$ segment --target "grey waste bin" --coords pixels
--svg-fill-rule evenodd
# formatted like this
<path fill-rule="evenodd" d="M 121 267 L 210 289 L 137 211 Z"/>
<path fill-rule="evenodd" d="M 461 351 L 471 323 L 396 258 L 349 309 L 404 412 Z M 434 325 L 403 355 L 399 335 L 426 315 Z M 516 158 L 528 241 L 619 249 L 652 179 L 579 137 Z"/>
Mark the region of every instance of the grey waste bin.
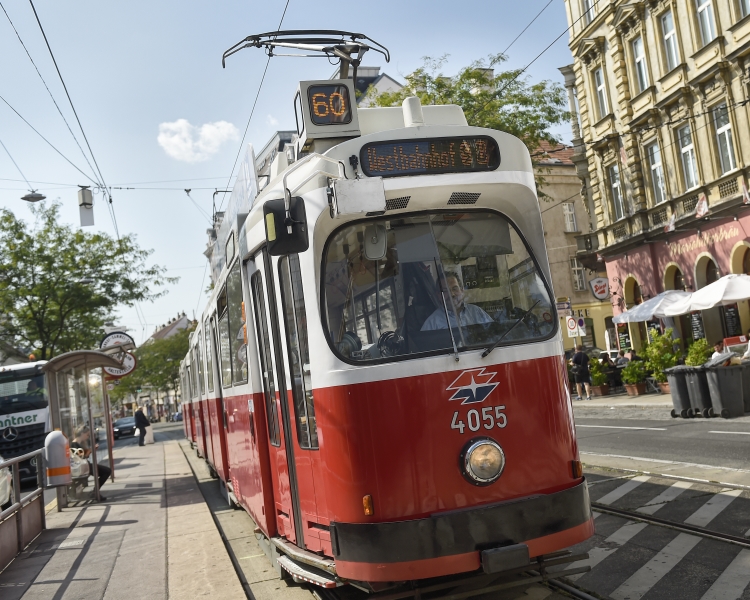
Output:
<path fill-rule="evenodd" d="M 742 365 L 743 387 L 743 393 L 744 409 L 745 413 L 750 412 L 750 361 L 743 361 Z"/>
<path fill-rule="evenodd" d="M 706 369 L 707 379 L 714 413 L 724 418 L 732 418 L 744 415 L 743 387 L 743 366 L 736 365 L 724 367 L 711 367 Z"/>
<path fill-rule="evenodd" d="M 699 367 L 689 367 L 686 371 L 687 386 L 691 409 L 693 415 L 698 416 L 710 417 L 715 416 L 711 401 L 711 397 L 706 374 L 706 369 L 701 366 Z"/>
<path fill-rule="evenodd" d="M 674 418 L 678 417 L 687 418 L 693 415 L 691 408 L 686 378 L 689 367 L 680 365 L 665 370 L 667 376 L 673 403 L 673 409 L 670 414 Z M 750 368 L 747 369 L 748 374 L 750 377 Z M 750 367 L 750 362 L 747 366 Z"/>

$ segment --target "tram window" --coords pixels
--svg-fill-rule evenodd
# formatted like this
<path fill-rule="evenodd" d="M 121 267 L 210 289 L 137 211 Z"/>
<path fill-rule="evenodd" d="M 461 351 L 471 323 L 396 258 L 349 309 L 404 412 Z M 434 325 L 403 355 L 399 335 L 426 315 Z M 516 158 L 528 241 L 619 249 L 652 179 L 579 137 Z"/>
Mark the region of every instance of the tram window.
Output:
<path fill-rule="evenodd" d="M 512 223 L 500 214 L 485 212 L 443 213 L 393 219 L 381 218 L 346 226 L 335 232 L 326 247 L 324 276 L 327 329 L 335 350 L 348 361 L 384 360 L 429 352 L 453 352 L 454 346 L 459 350 L 489 347 L 500 339 L 501 346 L 548 339 L 555 331 L 557 319 L 549 290 L 529 249 Z M 365 227 L 374 223 L 385 225 L 387 232 L 387 251 L 383 260 L 369 260 L 362 251 Z"/>
<path fill-rule="evenodd" d="M 227 279 L 227 296 L 229 320 L 229 335 L 231 343 L 231 349 L 233 380 L 234 384 L 246 383 L 248 379 L 247 358 L 247 349 L 244 339 L 244 321 L 242 317 L 242 305 L 243 299 L 240 269 L 240 261 L 236 261 Z"/>
<path fill-rule="evenodd" d="M 198 370 L 199 390 L 201 394 L 204 394 L 206 390 L 204 375 L 204 371 L 203 352 L 202 350 L 203 346 L 202 339 L 203 341 L 203 335 L 201 331 L 198 335 L 198 343 L 196 347 L 196 351 L 198 363 Z"/>
<path fill-rule="evenodd" d="M 192 365 L 192 380 L 191 384 L 193 388 L 194 396 L 200 395 L 200 389 L 198 383 L 198 361 L 196 349 L 194 346 L 191 350 L 192 355 L 191 359 Z"/>
<path fill-rule="evenodd" d="M 226 313 L 219 321 L 218 327 L 219 347 L 221 370 L 221 377 L 222 387 L 231 387 L 232 379 L 231 351 L 228 322 L 228 316 Z"/>
<path fill-rule="evenodd" d="M 207 388 L 209 392 L 213 392 L 214 387 L 213 382 L 214 371 L 213 370 L 213 362 L 212 358 L 213 354 L 212 349 L 210 329 L 210 320 L 206 319 L 204 323 L 205 341 L 206 368 L 207 372 Z"/>
<path fill-rule="evenodd" d="M 187 376 L 189 389 L 188 388 L 188 393 L 190 397 L 195 398 L 196 396 L 194 386 L 192 385 L 191 376 L 191 368 L 189 364 L 186 368 L 186 372 Z"/>
<path fill-rule="evenodd" d="M 306 316 L 299 259 L 297 253 L 283 257 L 279 262 L 279 276 L 281 286 L 284 317 L 287 335 L 287 343 L 299 444 L 302 449 L 318 449 L 318 444 L 310 370 L 310 360 L 306 321 Z"/>
<path fill-rule="evenodd" d="M 255 310 L 255 325 L 262 382 L 268 421 L 269 438 L 272 445 L 276 446 L 280 445 L 278 414 L 276 404 L 276 388 L 271 351 L 271 346 L 261 273 L 255 272 L 251 278 L 251 283 L 253 299 L 253 303 Z"/>

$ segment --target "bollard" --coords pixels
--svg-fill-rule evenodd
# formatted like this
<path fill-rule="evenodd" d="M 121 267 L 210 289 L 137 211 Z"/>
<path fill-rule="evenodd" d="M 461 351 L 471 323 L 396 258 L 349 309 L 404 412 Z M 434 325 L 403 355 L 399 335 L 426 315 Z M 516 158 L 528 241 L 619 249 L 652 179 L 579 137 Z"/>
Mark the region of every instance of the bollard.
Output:
<path fill-rule="evenodd" d="M 49 433 L 46 437 L 45 442 L 45 458 L 47 478 L 47 487 L 62 486 L 72 483 L 70 461 L 70 450 L 68 440 L 59 429 Z"/>

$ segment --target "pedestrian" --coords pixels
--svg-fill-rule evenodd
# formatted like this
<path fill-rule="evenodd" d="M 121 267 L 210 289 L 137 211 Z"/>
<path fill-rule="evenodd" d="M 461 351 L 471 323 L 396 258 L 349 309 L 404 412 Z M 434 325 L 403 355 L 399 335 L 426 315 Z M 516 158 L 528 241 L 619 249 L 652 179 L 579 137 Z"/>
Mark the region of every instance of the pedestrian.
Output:
<path fill-rule="evenodd" d="M 150 426 L 149 420 L 148 419 L 143 412 L 140 406 L 135 412 L 134 419 L 135 417 L 135 425 L 139 430 L 139 446 L 145 446 L 145 440 L 146 428 Z"/>
<path fill-rule="evenodd" d="M 718 340 L 714 345 L 714 351 L 711 358 L 714 359 L 724 353 L 724 347 L 723 340 Z"/>
<path fill-rule="evenodd" d="M 600 356 L 600 361 L 603 367 L 605 367 L 610 368 L 615 366 L 608 353 L 606 352 L 602 352 Z"/>
<path fill-rule="evenodd" d="M 92 451 L 90 438 L 91 434 L 89 426 L 84 424 L 76 428 L 73 438 L 70 443 L 70 448 L 78 448 L 83 450 L 84 458 L 88 460 L 90 472 L 93 472 L 93 466 L 90 457 Z M 97 472 L 99 488 L 100 490 L 111 474 L 111 468 L 97 462 Z M 100 501 L 106 501 L 106 498 L 100 494 Z M 94 451 L 98 448 L 98 444 L 94 444 Z"/>
<path fill-rule="evenodd" d="M 628 364 L 629 360 L 625 355 L 625 351 L 620 349 L 619 356 L 616 362 L 616 366 L 624 366 Z"/>
<path fill-rule="evenodd" d="M 576 385 L 577 395 L 576 400 L 582 400 L 582 388 L 585 388 L 586 396 L 586 400 L 591 400 L 590 384 L 589 357 L 583 351 L 583 346 L 579 344 L 576 348 L 576 353 L 572 359 L 572 370 Z"/>

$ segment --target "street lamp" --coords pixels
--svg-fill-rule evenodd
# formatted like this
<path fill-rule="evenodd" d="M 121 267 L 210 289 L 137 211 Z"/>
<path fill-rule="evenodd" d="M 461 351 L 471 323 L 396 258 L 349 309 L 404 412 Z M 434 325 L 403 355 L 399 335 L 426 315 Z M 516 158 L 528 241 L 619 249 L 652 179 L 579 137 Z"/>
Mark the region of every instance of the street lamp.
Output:
<path fill-rule="evenodd" d="M 40 193 L 39 193 L 32 189 L 30 192 L 21 198 L 22 200 L 33 203 L 43 200 L 47 197 Z"/>

